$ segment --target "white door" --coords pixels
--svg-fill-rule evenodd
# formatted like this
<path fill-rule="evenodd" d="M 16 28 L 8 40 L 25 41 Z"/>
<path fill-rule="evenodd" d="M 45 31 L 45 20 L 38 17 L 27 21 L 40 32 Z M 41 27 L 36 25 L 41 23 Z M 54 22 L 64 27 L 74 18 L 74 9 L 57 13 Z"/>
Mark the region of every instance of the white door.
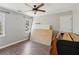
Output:
<path fill-rule="evenodd" d="M 60 16 L 60 32 L 72 32 L 72 15 L 66 15 L 64 16 Z"/>

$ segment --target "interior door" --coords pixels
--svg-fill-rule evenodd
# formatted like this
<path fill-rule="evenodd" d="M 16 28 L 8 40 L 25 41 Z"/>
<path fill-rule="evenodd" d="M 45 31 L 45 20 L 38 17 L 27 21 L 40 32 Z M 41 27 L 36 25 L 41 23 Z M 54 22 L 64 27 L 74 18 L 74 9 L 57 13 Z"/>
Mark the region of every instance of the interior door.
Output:
<path fill-rule="evenodd" d="M 60 16 L 60 32 L 72 32 L 72 15 L 63 15 L 65 16 Z"/>

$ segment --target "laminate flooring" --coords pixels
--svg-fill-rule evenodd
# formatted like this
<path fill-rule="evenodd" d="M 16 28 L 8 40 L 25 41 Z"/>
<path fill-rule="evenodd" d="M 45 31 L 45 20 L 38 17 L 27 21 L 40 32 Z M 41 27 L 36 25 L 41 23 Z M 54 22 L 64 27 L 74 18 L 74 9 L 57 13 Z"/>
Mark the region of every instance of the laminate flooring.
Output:
<path fill-rule="evenodd" d="M 50 53 L 49 54 L 50 50 L 49 46 L 48 46 L 38 43 L 28 40 L 25 41 L 21 42 L 11 46 L 1 49 L 0 50 L 0 55 L 49 55 Z"/>

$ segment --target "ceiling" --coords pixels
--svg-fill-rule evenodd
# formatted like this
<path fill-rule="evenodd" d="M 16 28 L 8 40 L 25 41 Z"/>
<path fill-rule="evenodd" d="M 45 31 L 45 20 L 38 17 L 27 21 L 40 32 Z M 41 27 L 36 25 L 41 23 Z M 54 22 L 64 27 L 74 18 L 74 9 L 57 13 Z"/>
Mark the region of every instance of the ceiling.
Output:
<path fill-rule="evenodd" d="M 46 4 L 39 9 L 42 9 L 47 11 L 43 13 L 44 12 L 37 12 L 37 14 L 35 16 L 34 13 L 31 11 L 30 11 L 27 10 L 31 10 L 31 8 L 27 6 L 23 3 L 0 3 L 0 6 L 3 7 L 16 11 L 20 13 L 24 13 L 23 14 L 35 17 L 36 16 L 40 16 L 48 14 L 59 13 L 60 12 L 69 11 L 73 9 L 73 7 L 74 7 L 78 4 L 76 3 L 44 3 Z M 32 6 L 35 5 L 33 4 L 35 3 L 27 3 Z M 39 5 L 39 3 L 35 4 L 37 5 Z M 27 11 L 29 11 L 28 12 L 24 12 Z"/>

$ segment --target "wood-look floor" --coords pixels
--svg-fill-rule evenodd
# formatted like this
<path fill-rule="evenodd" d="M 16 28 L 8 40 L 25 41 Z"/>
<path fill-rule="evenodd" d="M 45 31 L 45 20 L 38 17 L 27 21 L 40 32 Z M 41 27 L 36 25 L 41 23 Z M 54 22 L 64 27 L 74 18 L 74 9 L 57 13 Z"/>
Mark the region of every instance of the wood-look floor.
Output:
<path fill-rule="evenodd" d="M 50 48 L 49 47 L 35 42 L 28 40 L 29 41 L 25 41 L 14 45 L 6 48 L 1 49 L 0 51 L 0 55 L 49 55 L 49 50 Z"/>

